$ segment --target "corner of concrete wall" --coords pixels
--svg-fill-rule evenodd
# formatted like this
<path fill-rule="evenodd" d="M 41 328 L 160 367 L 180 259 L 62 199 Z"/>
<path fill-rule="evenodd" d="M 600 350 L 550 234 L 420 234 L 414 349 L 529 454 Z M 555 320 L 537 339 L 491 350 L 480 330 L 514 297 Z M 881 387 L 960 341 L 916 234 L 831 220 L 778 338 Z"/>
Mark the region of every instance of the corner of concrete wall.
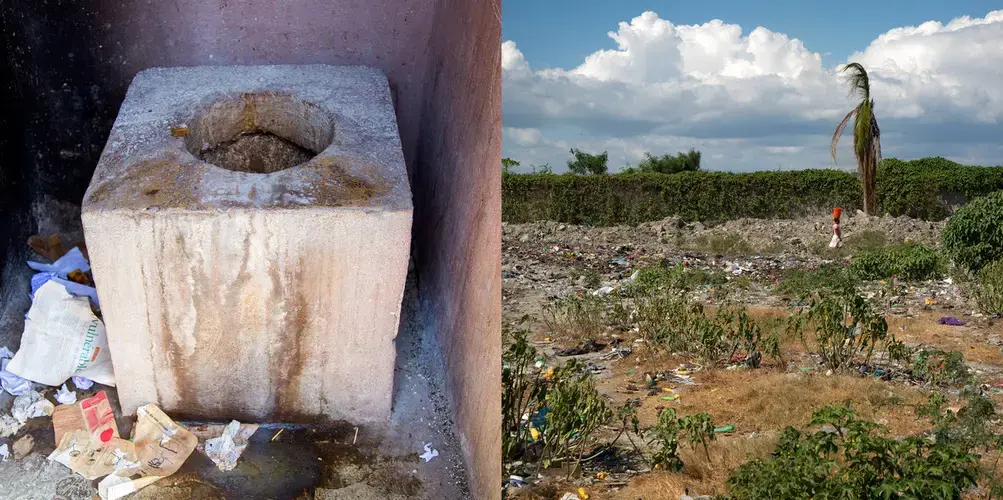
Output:
<path fill-rule="evenodd" d="M 500 236 L 501 194 L 501 43 L 500 0 L 443 0 L 438 7 L 430 42 L 424 94 L 424 106 L 414 179 L 416 256 L 419 273 L 419 289 L 438 336 L 447 373 L 447 388 L 451 398 L 474 499 L 500 499 L 501 443 L 500 425 L 501 351 L 501 240 Z"/>

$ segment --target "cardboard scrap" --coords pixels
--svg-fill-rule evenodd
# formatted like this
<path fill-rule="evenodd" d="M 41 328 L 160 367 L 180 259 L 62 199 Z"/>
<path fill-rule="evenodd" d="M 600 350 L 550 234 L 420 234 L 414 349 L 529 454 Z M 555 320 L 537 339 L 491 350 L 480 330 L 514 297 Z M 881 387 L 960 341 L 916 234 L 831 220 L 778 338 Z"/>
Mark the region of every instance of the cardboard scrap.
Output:
<path fill-rule="evenodd" d="M 149 404 L 137 409 L 137 420 L 132 443 L 139 463 L 134 467 L 122 468 L 109 475 L 98 484 L 100 497 L 105 500 L 115 500 L 136 491 L 176 472 L 195 449 L 198 443 L 197 437 L 182 426 L 175 423 L 155 405 Z"/>
<path fill-rule="evenodd" d="M 26 434 L 19 439 L 13 444 L 12 448 L 15 459 L 19 460 L 27 456 L 32 450 L 34 446 L 34 439 L 32 435 Z"/>
<path fill-rule="evenodd" d="M 61 444 L 63 436 L 76 430 L 85 430 L 100 443 L 107 443 L 113 438 L 120 437 L 112 408 L 103 389 L 92 397 L 71 405 L 61 405 L 54 410 L 52 417 L 56 442 Z"/>
<path fill-rule="evenodd" d="M 66 466 L 76 473 L 89 480 L 93 480 L 112 473 L 118 470 L 135 467 L 137 463 L 137 459 L 132 442 L 118 438 L 112 438 L 106 442 L 101 442 L 84 429 L 77 429 L 64 434 L 57 448 L 48 458 Z"/>

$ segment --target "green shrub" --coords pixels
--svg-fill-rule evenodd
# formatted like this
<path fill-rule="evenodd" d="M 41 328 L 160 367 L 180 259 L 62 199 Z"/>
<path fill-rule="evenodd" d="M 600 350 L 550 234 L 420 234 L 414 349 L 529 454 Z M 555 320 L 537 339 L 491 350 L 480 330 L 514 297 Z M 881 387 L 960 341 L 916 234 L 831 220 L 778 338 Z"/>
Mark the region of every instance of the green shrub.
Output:
<path fill-rule="evenodd" d="M 809 425 L 822 428 L 813 433 L 803 433 L 791 427 L 784 429 L 771 458 L 747 462 L 734 471 L 727 480 L 728 494 L 724 497 L 737 500 L 773 498 L 794 499 L 830 498 L 849 499 L 960 499 L 963 491 L 976 485 L 980 475 L 979 458 L 970 447 L 956 441 L 915 437 L 900 439 L 889 437 L 884 426 L 859 418 L 847 403 L 844 407 L 830 406 L 815 413 Z"/>
<path fill-rule="evenodd" d="M 840 264 L 825 264 L 816 269 L 802 269 L 794 268 L 783 271 L 776 290 L 785 296 L 792 298 L 803 298 L 819 290 L 837 290 L 854 289 L 858 284 L 858 280 L 844 269 Z"/>
<path fill-rule="evenodd" d="M 1003 257 L 1003 191 L 999 191 L 975 200 L 961 208 L 950 218 L 942 234 L 942 245 L 945 251 L 956 263 L 976 272 L 990 263 Z"/>
<path fill-rule="evenodd" d="M 548 467 L 555 462 L 571 462 L 568 475 L 572 475 L 588 449 L 598 442 L 594 432 L 613 418 L 614 412 L 596 388 L 589 373 L 582 364 L 572 359 L 554 373 L 552 386 L 546 396 L 547 409 L 546 423 L 541 430 L 544 447 L 541 458 L 541 467 Z"/>
<path fill-rule="evenodd" d="M 707 443 L 715 438 L 713 422 L 708 414 L 702 413 L 678 419 L 674 408 L 666 408 L 659 411 L 657 424 L 646 431 L 649 447 L 653 450 L 651 462 L 652 466 L 671 471 L 680 471 L 684 465 L 678 453 L 680 434 L 683 434 L 694 448 L 698 444 L 702 445 L 706 455 L 710 460 Z"/>
<path fill-rule="evenodd" d="M 893 335 L 889 340 L 887 323 L 883 315 L 875 310 L 869 301 L 858 295 L 855 291 L 841 290 L 833 292 L 818 292 L 813 296 L 808 305 L 802 307 L 790 316 L 789 327 L 791 333 L 799 336 L 807 350 L 818 355 L 823 363 L 829 368 L 835 370 L 846 367 L 853 359 L 867 364 L 877 346 L 894 340 Z"/>
<path fill-rule="evenodd" d="M 522 419 L 525 414 L 534 415 L 544 407 L 548 387 L 539 370 L 534 366 L 538 351 L 529 344 L 527 331 L 516 331 L 511 336 L 511 343 L 503 354 L 502 373 L 502 437 L 503 445 L 502 456 L 506 459 L 517 459 L 523 455 L 529 438 L 529 427 L 524 425 Z M 510 337 L 506 331 L 506 337 Z"/>
<path fill-rule="evenodd" d="M 913 375 L 918 378 L 933 385 L 963 385 L 972 381 L 972 376 L 968 369 L 963 356 L 959 351 L 952 351 L 946 352 L 939 349 L 924 349 L 919 351 L 913 363 Z"/>
<path fill-rule="evenodd" d="M 827 213 L 836 205 L 851 213 L 863 205 L 859 182 L 854 174 L 835 170 L 804 170 L 804 171 L 736 173 L 698 171 L 667 174 L 636 172 L 597 176 L 561 175 L 503 175 L 502 216 L 504 221 L 516 223 L 544 220 L 600 226 L 642 223 L 675 215 L 685 220 L 716 222 L 745 217 L 770 218 L 790 218 L 817 213 Z M 879 163 L 876 195 L 879 213 L 910 216 L 930 220 L 942 220 L 950 214 L 952 207 L 1003 188 L 1003 169 L 993 167 L 963 166 L 940 157 L 911 161 L 885 159 Z"/>
<path fill-rule="evenodd" d="M 861 252 L 852 258 L 849 268 L 850 273 L 860 279 L 872 280 L 889 278 L 895 276 L 910 280 L 921 280 L 935 278 L 943 274 L 946 267 L 940 255 L 935 251 L 920 244 L 903 244 L 882 249 Z"/>
<path fill-rule="evenodd" d="M 987 265 L 980 270 L 978 274 L 978 281 L 972 287 L 974 298 L 980 310 L 984 313 L 990 315 L 1003 313 L 1003 260 L 997 260 Z"/>

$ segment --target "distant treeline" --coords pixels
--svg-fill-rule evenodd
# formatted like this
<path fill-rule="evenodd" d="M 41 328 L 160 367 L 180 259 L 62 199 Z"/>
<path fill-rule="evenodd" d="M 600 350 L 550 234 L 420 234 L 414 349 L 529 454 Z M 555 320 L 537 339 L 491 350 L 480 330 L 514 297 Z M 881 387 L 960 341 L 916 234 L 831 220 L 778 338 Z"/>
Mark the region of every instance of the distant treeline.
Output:
<path fill-rule="evenodd" d="M 603 175 L 549 174 L 503 174 L 503 221 L 516 223 L 543 220 L 601 226 L 626 224 L 631 225 L 675 215 L 689 221 L 718 222 L 744 217 L 767 218 L 791 218 L 809 214 L 830 212 L 833 206 L 840 206 L 851 213 L 863 206 L 860 182 L 853 173 L 835 170 L 769 171 L 746 173 L 709 172 L 699 170 L 699 153 L 695 153 L 695 168 L 668 174 L 642 170 Z M 905 215 L 930 220 L 945 219 L 958 206 L 973 198 L 1003 189 L 1003 167 L 966 166 L 938 157 L 907 161 L 886 158 L 879 164 L 877 178 L 878 214 Z M 685 154 L 672 158 L 674 164 L 686 165 Z"/>

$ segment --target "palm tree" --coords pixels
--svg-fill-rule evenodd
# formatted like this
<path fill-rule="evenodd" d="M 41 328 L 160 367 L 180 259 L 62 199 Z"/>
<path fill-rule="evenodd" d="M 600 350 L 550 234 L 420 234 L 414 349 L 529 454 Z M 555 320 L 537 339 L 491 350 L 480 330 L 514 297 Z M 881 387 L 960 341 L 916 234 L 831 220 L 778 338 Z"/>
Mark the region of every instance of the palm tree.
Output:
<path fill-rule="evenodd" d="M 853 130 L 854 152 L 858 165 L 864 198 L 864 211 L 869 215 L 873 215 L 876 208 L 875 203 L 876 177 L 877 165 L 881 157 L 880 132 L 874 113 L 874 101 L 870 96 L 869 78 L 866 71 L 861 64 L 853 62 L 843 68 L 843 72 L 850 72 L 846 81 L 850 88 L 848 95 L 861 97 L 860 103 L 843 118 L 836 128 L 831 143 L 831 154 L 835 164 L 837 143 L 848 123 L 851 117 L 855 117 Z"/>

